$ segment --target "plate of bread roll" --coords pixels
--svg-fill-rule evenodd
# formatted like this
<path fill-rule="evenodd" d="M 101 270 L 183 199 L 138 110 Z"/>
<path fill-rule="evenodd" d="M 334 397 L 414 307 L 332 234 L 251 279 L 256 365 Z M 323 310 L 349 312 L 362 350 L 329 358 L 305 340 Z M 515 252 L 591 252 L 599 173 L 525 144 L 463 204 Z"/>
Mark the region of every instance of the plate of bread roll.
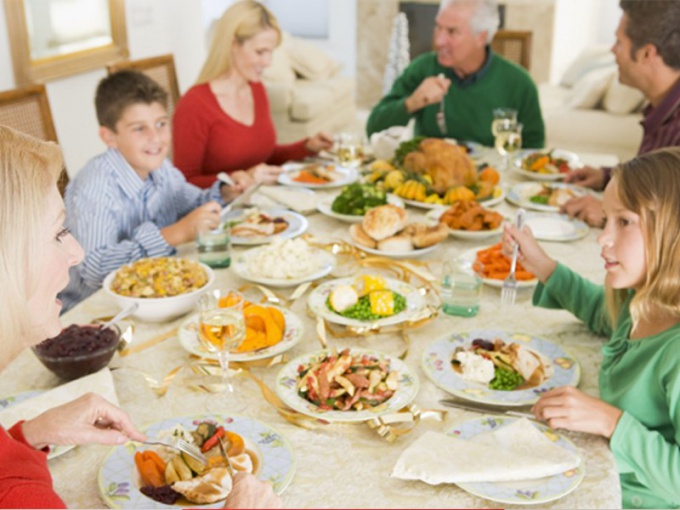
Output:
<path fill-rule="evenodd" d="M 355 223 L 349 227 L 349 234 L 354 245 L 369 253 L 394 258 L 412 258 L 421 256 L 436 249 L 437 245 L 447 238 L 449 231 L 445 224 L 439 223 L 432 225 L 422 222 L 407 223 L 407 215 L 405 209 L 389 204 L 368 210 L 361 223 Z"/>

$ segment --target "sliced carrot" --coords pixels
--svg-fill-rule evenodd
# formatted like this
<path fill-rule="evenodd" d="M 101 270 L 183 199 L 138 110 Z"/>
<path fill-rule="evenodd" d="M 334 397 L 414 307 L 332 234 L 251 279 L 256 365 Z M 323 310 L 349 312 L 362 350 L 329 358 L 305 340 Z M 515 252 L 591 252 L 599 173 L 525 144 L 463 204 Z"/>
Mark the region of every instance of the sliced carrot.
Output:
<path fill-rule="evenodd" d="M 144 460 L 152 460 L 156 466 L 159 472 L 164 473 L 166 468 L 166 464 L 157 453 L 151 450 L 147 450 L 142 453 Z"/>

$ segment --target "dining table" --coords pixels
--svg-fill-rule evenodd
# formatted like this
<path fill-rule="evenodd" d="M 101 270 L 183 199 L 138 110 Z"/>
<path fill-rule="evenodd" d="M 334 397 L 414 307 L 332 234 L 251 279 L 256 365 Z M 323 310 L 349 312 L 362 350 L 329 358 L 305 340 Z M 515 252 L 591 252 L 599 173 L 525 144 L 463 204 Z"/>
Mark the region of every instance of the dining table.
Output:
<path fill-rule="evenodd" d="M 450 316 L 442 312 L 403 333 L 378 330 L 355 335 L 319 334 L 319 322 L 308 312 L 307 298 L 311 290 L 290 300 L 294 288 L 269 288 L 285 307 L 299 318 L 304 329 L 301 339 L 285 355 L 290 359 L 322 349 L 322 335 L 330 348 L 365 348 L 402 358 L 420 383 L 414 402 L 422 416 L 410 423 L 382 424 L 383 435 L 375 424 L 297 420 L 294 413 L 283 413 L 264 396 L 266 389 L 274 389 L 282 364 L 246 367 L 250 375 L 235 375 L 235 389 L 247 404 L 240 414 L 264 423 L 284 437 L 294 455 L 294 475 L 281 494 L 284 507 L 305 508 L 474 508 L 529 507 L 533 501 L 511 505 L 476 496 L 454 484 L 434 485 L 390 476 L 401 453 L 427 431 L 444 432 L 483 415 L 476 412 L 443 406 L 439 400 L 450 396 L 423 373 L 422 356 L 432 342 L 451 334 L 484 329 L 524 333 L 545 338 L 563 348 L 580 366 L 579 388 L 590 395 L 598 396 L 598 375 L 605 338 L 596 335 L 567 311 L 532 307 L 533 288 L 519 288 L 515 305 L 501 308 L 500 289 L 484 284 L 479 312 L 473 317 Z M 139 429 L 168 418 L 225 412 L 227 395 L 201 388 L 196 367 L 201 363 L 178 342 L 177 331 L 195 312 L 164 323 L 134 321 L 134 338 L 127 356 L 116 355 L 109 364 L 119 402 Z M 566 496 L 539 504 L 541 508 L 621 508 L 621 489 L 615 460 L 604 437 L 569 431 L 559 431 L 576 446 L 585 474 L 580 485 Z M 55 489 L 70 508 L 102 508 L 108 506 L 100 487 L 100 469 L 112 447 L 85 444 L 48 461 Z M 593 227 L 583 238 L 567 242 L 540 242 L 548 254 L 594 282 L 602 283 L 605 273 L 596 238 L 601 230 Z M 63 383 L 40 363 L 28 348 L 0 374 L 0 386 L 4 395 L 54 387 Z M 434 288 L 441 279 L 444 263 L 469 250 L 500 242 L 499 236 L 477 240 L 448 237 L 436 249 L 415 260 L 412 266 L 435 276 Z M 111 296 L 101 289 L 61 316 L 63 325 L 89 323 L 95 318 L 113 315 L 119 310 Z M 310 224 L 306 233 L 318 244 L 349 246 L 348 224 L 315 211 L 305 216 Z M 236 275 L 231 268 L 215 269 L 214 289 L 245 289 L 251 283 Z M 501 187 L 506 191 L 525 179 L 506 169 L 501 171 Z M 583 153 L 580 160 L 593 165 L 615 163 L 615 157 Z M 501 159 L 492 148 L 483 148 L 476 159 L 498 167 Z M 493 208 L 512 221 L 518 207 L 504 201 Z M 177 256 L 198 259 L 196 247 L 192 243 L 178 247 Z M 349 258 L 323 280 L 358 272 L 358 268 L 348 270 Z M 424 220 L 429 209 L 407 207 L 409 220 Z M 252 285 L 243 291 L 256 301 L 265 295 Z M 232 259 L 252 247 L 233 246 Z M 337 193 L 338 189 L 315 191 L 321 197 Z M 395 436 L 384 430 L 400 431 Z"/>

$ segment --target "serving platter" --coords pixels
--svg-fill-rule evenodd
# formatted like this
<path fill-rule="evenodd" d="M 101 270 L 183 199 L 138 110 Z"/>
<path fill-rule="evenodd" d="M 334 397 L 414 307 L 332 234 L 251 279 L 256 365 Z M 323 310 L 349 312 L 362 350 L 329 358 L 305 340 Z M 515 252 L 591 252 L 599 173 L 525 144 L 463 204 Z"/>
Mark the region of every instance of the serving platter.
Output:
<path fill-rule="evenodd" d="M 492 197 L 487 199 L 479 200 L 478 201 L 482 206 L 487 207 L 492 207 L 501 203 L 506 197 L 506 193 L 500 186 L 496 186 Z M 404 199 L 404 203 L 411 206 L 423 209 L 434 209 L 441 208 L 442 204 L 425 203 L 420 201 Z"/>
<path fill-rule="evenodd" d="M 583 461 L 577 468 L 552 476 L 531 480 L 508 482 L 480 482 L 462 483 L 456 484 L 462 489 L 479 497 L 504 504 L 527 505 L 535 505 L 544 504 L 566 496 L 577 488 L 585 477 L 585 467 Z M 464 422 L 448 430 L 447 435 L 467 440 L 472 438 L 482 433 L 490 432 L 515 422 L 518 418 L 498 417 L 481 417 Z M 565 436 L 543 424 L 532 422 L 530 423 L 557 445 L 579 455 L 578 448 Z"/>
<path fill-rule="evenodd" d="M 469 240 L 476 240 L 485 239 L 502 234 L 503 230 L 502 223 L 498 228 L 494 229 L 482 230 L 477 231 L 447 228 L 451 237 Z M 430 224 L 434 224 L 438 223 L 441 216 L 448 209 L 445 207 L 441 207 L 438 209 L 434 209 L 425 214 L 426 218 Z"/>
<path fill-rule="evenodd" d="M 590 229 L 588 225 L 582 221 L 574 218 L 570 218 L 568 215 L 555 213 L 527 213 L 524 225 L 530 227 L 535 238 L 539 240 L 561 242 L 566 242 L 578 240 L 588 235 Z"/>
<path fill-rule="evenodd" d="M 580 369 L 578 363 L 558 345 L 544 338 L 524 333 L 484 329 L 461 333 L 456 333 L 440 338 L 432 343 L 425 349 L 421 362 L 421 366 L 428 377 L 439 387 L 457 397 L 468 400 L 496 406 L 519 406 L 530 405 L 537 401 L 540 395 L 549 389 L 561 386 L 576 386 L 580 378 Z M 454 351 L 459 347 L 469 348 L 475 338 L 493 341 L 496 337 L 508 343 L 514 342 L 539 354 L 544 364 L 549 364 L 546 368 L 552 370 L 552 375 L 541 384 L 531 388 L 507 391 L 490 389 L 487 385 L 467 380 L 454 370 L 451 363 Z"/>
<path fill-rule="evenodd" d="M 394 252 L 381 250 L 364 246 L 352 240 L 352 244 L 361 250 L 371 254 L 394 259 L 406 259 L 417 258 L 423 256 L 436 250 L 440 243 L 423 248 L 415 249 L 407 251 Z"/>
<path fill-rule="evenodd" d="M 276 378 L 276 393 L 287 405 L 303 414 L 330 422 L 338 422 L 353 423 L 366 421 L 387 414 L 398 411 L 412 402 L 419 390 L 419 381 L 417 375 L 402 360 L 377 351 L 359 348 L 350 350 L 352 355 L 364 355 L 374 356 L 389 363 L 391 371 L 398 371 L 398 385 L 393 396 L 378 406 L 356 411 L 324 410 L 299 395 L 296 389 L 298 377 L 298 367 L 312 364 L 317 362 L 329 354 L 328 351 L 320 351 L 299 356 L 291 361 L 281 369 Z"/>
<path fill-rule="evenodd" d="M 359 223 L 363 221 L 364 215 L 351 215 L 338 213 L 332 210 L 332 205 L 338 194 L 332 196 L 326 197 L 320 200 L 317 205 L 317 209 L 326 216 L 330 217 L 349 223 Z M 404 201 L 398 196 L 391 194 L 387 194 L 387 203 L 402 208 L 406 207 Z"/>
<path fill-rule="evenodd" d="M 269 425 L 253 418 L 235 415 L 206 414 L 165 419 L 150 425 L 144 430 L 148 437 L 157 437 L 159 432 L 169 430 L 179 424 L 188 431 L 194 428 L 202 421 L 213 421 L 222 425 L 228 430 L 236 433 L 244 438 L 247 447 L 252 446 L 259 465 L 255 474 L 260 480 L 272 482 L 275 493 L 281 494 L 290 483 L 295 471 L 295 457 L 288 441 L 275 429 Z M 182 508 L 177 505 L 166 505 L 151 499 L 140 492 L 134 457 L 136 451 L 149 449 L 149 446 L 139 443 L 130 442 L 112 448 L 101 465 L 98 476 L 99 491 L 104 501 L 110 508 L 121 509 L 155 509 Z M 211 505 L 190 505 L 191 507 L 210 508 L 224 508 L 224 500 Z"/>
<path fill-rule="evenodd" d="M 459 256 L 460 259 L 471 263 L 476 261 L 478 252 L 490 248 L 492 245 L 479 248 L 474 248 L 463 251 Z M 535 278 L 530 280 L 517 280 L 517 289 L 531 288 L 537 285 L 539 279 Z M 502 288 L 504 279 L 497 279 L 484 277 L 482 282 L 491 287 Z"/>

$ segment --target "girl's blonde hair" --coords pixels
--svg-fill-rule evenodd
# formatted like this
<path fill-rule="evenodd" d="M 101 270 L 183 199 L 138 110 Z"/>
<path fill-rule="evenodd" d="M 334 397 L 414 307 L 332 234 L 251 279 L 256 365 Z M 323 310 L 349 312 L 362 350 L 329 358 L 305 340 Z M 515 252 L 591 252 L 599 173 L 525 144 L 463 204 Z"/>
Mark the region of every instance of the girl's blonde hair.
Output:
<path fill-rule="evenodd" d="M 274 29 L 278 36 L 278 42 L 281 42 L 281 30 L 275 17 L 265 6 L 253 0 L 242 0 L 229 7 L 215 24 L 209 50 L 208 56 L 199 74 L 196 84 L 207 83 L 232 69 L 232 48 L 234 44 L 239 44 L 267 29 Z"/>
<path fill-rule="evenodd" d="M 42 256 L 42 233 L 47 227 L 44 223 L 46 198 L 57 180 L 64 166 L 61 151 L 55 143 L 41 141 L 0 125 L 0 226 L 0 303 L 0 339 L 3 343 L 0 358 L 0 366 L 12 359 L 27 343 L 34 340 L 31 333 L 33 321 L 28 312 L 27 304 L 37 285 L 35 277 L 39 273 Z"/>
<path fill-rule="evenodd" d="M 631 301 L 630 308 L 634 327 L 640 319 L 653 316 L 680 317 L 680 148 L 667 148 L 641 155 L 621 165 L 612 172 L 613 184 L 623 207 L 639 215 L 645 245 L 646 271 L 645 279 Z M 616 324 L 623 303 L 629 291 L 624 289 L 607 289 L 609 313 L 612 324 Z"/>

